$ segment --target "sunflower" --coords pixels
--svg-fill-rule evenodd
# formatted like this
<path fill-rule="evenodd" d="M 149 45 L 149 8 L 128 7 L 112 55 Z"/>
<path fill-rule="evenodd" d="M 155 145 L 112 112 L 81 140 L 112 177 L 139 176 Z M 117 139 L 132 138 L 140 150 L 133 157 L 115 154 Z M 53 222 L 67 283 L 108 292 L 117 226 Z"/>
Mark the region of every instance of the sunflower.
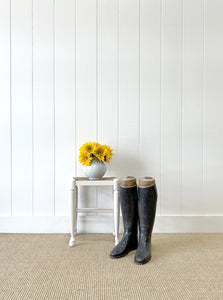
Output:
<path fill-rule="evenodd" d="M 105 154 L 105 162 L 108 163 L 110 162 L 111 158 L 112 154 L 113 155 L 112 151 L 114 150 L 112 149 L 111 148 L 111 147 L 107 145 L 104 145 L 105 149 L 104 156 Z"/>
<path fill-rule="evenodd" d="M 91 161 L 93 158 L 90 153 L 86 151 L 80 150 L 79 157 L 79 159 L 80 163 L 81 163 L 85 166 L 90 166 L 91 162 Z"/>
<path fill-rule="evenodd" d="M 111 156 L 114 155 L 110 146 L 106 145 L 99 144 L 98 142 L 91 142 L 89 141 L 82 145 L 79 149 L 79 161 L 82 165 L 86 166 L 90 166 L 91 164 L 91 162 L 94 157 L 98 159 L 99 161 L 103 160 L 107 163 L 109 163 L 111 159 Z"/>
<path fill-rule="evenodd" d="M 80 152 L 87 152 L 91 154 L 92 153 L 93 153 L 95 146 L 95 142 L 87 142 L 80 147 Z"/>
<path fill-rule="evenodd" d="M 106 163 L 109 163 L 111 160 L 111 155 L 110 157 L 107 153 L 105 156 L 105 159 L 104 159 Z"/>
<path fill-rule="evenodd" d="M 93 154 L 96 158 L 98 158 L 99 161 L 103 160 L 105 155 L 105 149 L 104 145 L 97 144 L 94 149 Z"/>

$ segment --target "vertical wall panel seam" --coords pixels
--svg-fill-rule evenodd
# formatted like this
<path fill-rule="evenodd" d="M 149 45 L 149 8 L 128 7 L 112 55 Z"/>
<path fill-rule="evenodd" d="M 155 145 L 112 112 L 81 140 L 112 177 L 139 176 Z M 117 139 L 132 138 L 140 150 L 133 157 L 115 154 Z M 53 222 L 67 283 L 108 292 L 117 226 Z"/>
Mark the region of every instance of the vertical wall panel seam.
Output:
<path fill-rule="evenodd" d="M 98 36 L 99 22 L 98 18 L 99 14 L 98 12 L 99 8 L 99 0 L 96 0 L 96 140 L 98 143 L 98 130 L 99 116 L 98 109 L 99 105 L 98 92 L 99 88 L 98 87 L 98 65 L 99 61 L 98 56 Z"/>
<path fill-rule="evenodd" d="M 32 57 L 32 90 L 32 217 L 34 214 L 34 106 L 33 89 L 33 29 L 34 31 L 33 26 L 33 1 L 35 0 L 32 0 L 31 7 L 32 5 L 32 55 L 31 53 Z"/>
<path fill-rule="evenodd" d="M 77 113 L 76 115 L 77 107 L 77 69 L 76 71 L 77 63 L 77 56 L 76 37 L 77 19 L 77 0 L 75 0 L 75 32 L 74 30 L 75 38 L 74 36 L 75 40 L 75 71 L 74 69 L 75 75 L 75 89 L 74 109 L 74 136 L 75 134 L 74 138 L 75 146 L 74 144 L 75 150 L 75 176 L 77 176 L 77 157 L 78 153 L 77 142 L 77 119 Z"/>
<path fill-rule="evenodd" d="M 184 0 L 182 0 L 181 15 L 181 181 L 180 185 L 181 183 L 180 191 L 181 189 L 180 204 L 180 210 L 182 216 L 183 214 L 183 110 L 184 92 L 184 85 L 183 87 L 184 81 Z"/>
<path fill-rule="evenodd" d="M 120 46 L 119 48 L 120 40 L 120 4 L 119 0 L 117 0 L 117 9 L 118 7 L 117 16 L 117 160 L 119 157 L 119 141 L 120 135 L 119 131 L 120 119 L 119 121 L 120 113 Z M 119 177 L 119 170 L 118 168 L 118 174 L 117 174 Z M 118 165 L 117 163 L 116 166 Z"/>
<path fill-rule="evenodd" d="M 206 56 L 205 49 L 206 42 L 205 38 L 206 24 L 205 25 L 206 19 L 206 4 L 205 0 L 203 0 L 203 58 L 202 79 L 202 100 L 203 98 L 202 105 L 202 214 L 205 215 L 205 196 L 204 183 L 205 177 L 204 179 L 205 173 L 204 163 L 205 157 L 205 54 Z"/>
<path fill-rule="evenodd" d="M 141 131 L 141 11 L 140 13 L 141 7 L 141 0 L 137 0 L 139 1 L 139 46 L 139 66 L 138 70 L 139 72 L 138 76 L 139 76 L 138 82 L 139 86 L 139 91 L 138 108 L 138 144 L 138 167 L 140 166 L 141 150 L 141 137 L 140 139 Z"/>
<path fill-rule="evenodd" d="M 96 141 L 99 142 L 98 140 L 99 136 L 98 133 L 99 115 L 99 110 L 98 112 L 99 104 L 99 83 L 98 77 L 99 61 L 99 44 L 98 46 L 99 40 L 98 36 L 99 34 L 99 0 L 96 0 Z M 96 187 L 96 206 L 98 209 L 98 195 L 99 195 L 98 191 L 98 187 Z"/>
<path fill-rule="evenodd" d="M 12 202 L 13 198 L 12 185 L 13 180 L 12 175 L 12 0 L 10 0 L 10 173 L 11 195 L 11 217 L 13 213 L 13 206 L 12 208 L 13 200 Z"/>
<path fill-rule="evenodd" d="M 160 215 L 162 215 L 162 174 L 162 170 L 163 146 L 163 132 L 162 128 L 163 124 L 163 110 L 162 112 L 163 104 L 163 93 L 162 95 L 163 89 L 162 90 L 163 86 L 163 0 L 160 0 L 160 194 L 159 198 L 160 204 Z"/>
<path fill-rule="evenodd" d="M 54 157 L 54 168 L 53 173 L 54 171 L 53 186 L 54 190 L 53 191 L 53 214 L 55 217 L 55 184 L 56 178 L 55 173 L 56 169 L 55 166 L 56 162 L 56 158 L 55 145 L 56 145 L 55 140 L 56 136 L 55 131 L 55 108 L 56 110 L 55 103 L 55 1 L 57 0 L 53 0 L 53 126 L 54 130 L 53 135 L 54 135 L 53 138 L 54 143 L 53 147 L 54 151 L 53 155 Z"/>

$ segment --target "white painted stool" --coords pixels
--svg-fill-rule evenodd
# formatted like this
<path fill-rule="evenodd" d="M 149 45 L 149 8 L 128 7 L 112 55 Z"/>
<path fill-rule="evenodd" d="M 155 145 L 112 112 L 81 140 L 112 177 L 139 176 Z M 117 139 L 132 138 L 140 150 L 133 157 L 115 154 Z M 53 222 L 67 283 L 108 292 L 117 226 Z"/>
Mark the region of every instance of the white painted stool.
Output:
<path fill-rule="evenodd" d="M 112 177 L 106 177 L 99 180 L 90 180 L 84 177 L 73 177 L 72 184 L 70 194 L 70 213 L 71 233 L 71 237 L 69 241 L 69 247 L 73 247 L 75 243 L 75 236 L 77 233 L 77 213 L 80 212 L 106 213 L 113 213 L 114 219 L 114 230 L 113 234 L 115 237 L 115 245 L 117 245 L 119 241 L 118 239 L 119 229 L 120 208 L 119 195 L 119 179 Z M 114 196 L 113 209 L 86 208 L 78 208 L 78 186 L 113 186 Z"/>

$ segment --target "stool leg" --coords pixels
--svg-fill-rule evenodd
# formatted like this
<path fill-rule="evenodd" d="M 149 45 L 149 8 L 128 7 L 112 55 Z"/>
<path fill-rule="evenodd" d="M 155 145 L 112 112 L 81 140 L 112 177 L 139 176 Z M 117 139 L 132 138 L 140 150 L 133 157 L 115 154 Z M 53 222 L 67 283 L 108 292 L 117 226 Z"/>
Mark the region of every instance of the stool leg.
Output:
<path fill-rule="evenodd" d="M 74 198 L 75 196 L 74 207 L 74 234 L 76 237 L 77 233 L 77 215 L 78 199 L 78 186 L 76 185 L 75 193 Z"/>
<path fill-rule="evenodd" d="M 118 236 L 119 234 L 119 227 L 120 211 L 119 194 L 119 181 L 118 179 L 114 179 L 114 187 L 113 185 L 114 191 L 114 230 L 115 240 L 115 244 L 116 246 L 119 242 Z"/>
<path fill-rule="evenodd" d="M 72 247 L 74 246 L 75 240 L 74 236 L 75 236 L 76 223 L 77 223 L 76 211 L 75 207 L 76 209 L 76 183 L 74 179 L 72 180 L 72 184 L 70 192 L 70 219 L 71 233 L 71 237 L 69 241 L 69 246 Z"/>

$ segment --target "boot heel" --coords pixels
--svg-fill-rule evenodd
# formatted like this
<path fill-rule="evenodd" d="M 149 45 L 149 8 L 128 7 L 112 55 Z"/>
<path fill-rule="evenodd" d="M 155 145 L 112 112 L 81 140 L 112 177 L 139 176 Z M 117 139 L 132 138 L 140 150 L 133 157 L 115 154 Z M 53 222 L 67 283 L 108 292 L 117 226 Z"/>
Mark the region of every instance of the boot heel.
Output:
<path fill-rule="evenodd" d="M 138 246 L 138 240 L 133 242 L 132 243 L 130 247 L 131 250 L 136 250 Z"/>

